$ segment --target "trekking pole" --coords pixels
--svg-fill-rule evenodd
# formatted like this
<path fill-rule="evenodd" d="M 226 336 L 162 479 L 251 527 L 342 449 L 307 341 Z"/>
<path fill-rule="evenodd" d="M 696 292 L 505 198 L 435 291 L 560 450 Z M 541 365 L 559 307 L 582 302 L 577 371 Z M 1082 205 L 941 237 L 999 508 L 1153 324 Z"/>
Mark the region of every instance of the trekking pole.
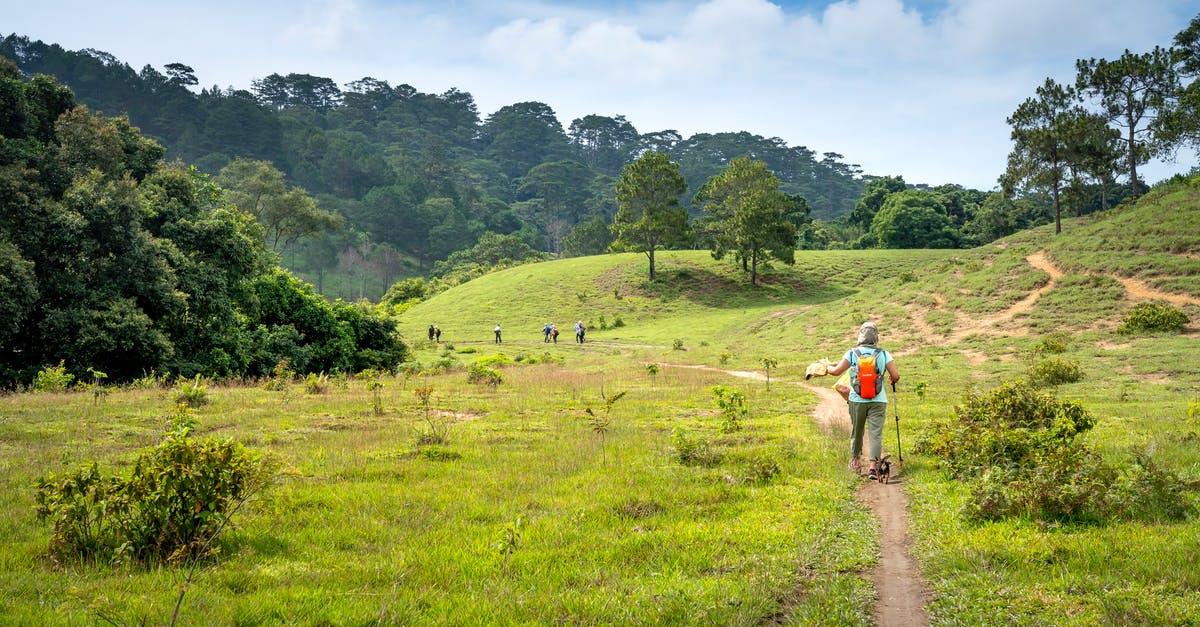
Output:
<path fill-rule="evenodd" d="M 903 458 L 900 437 L 900 428 L 898 410 L 898 396 L 896 392 L 896 386 L 894 381 L 892 382 L 893 398 L 893 403 L 896 426 L 897 440 L 897 448 L 899 463 L 902 467 L 903 463 Z"/>

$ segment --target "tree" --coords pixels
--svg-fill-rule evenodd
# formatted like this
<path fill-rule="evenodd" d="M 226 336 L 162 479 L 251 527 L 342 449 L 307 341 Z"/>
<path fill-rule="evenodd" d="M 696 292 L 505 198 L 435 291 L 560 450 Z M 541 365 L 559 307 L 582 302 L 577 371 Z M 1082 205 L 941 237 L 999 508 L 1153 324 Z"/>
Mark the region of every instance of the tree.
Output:
<path fill-rule="evenodd" d="M 596 216 L 590 220 L 577 224 L 563 242 L 563 256 L 573 257 L 603 254 L 609 247 L 613 241 L 611 228 L 602 216 Z"/>
<path fill-rule="evenodd" d="M 943 202 L 937 193 L 919 190 L 908 190 L 889 195 L 872 222 L 871 232 L 879 246 L 885 248 L 955 248 L 958 244 L 958 236 L 952 227 Z"/>
<path fill-rule="evenodd" d="M 1178 76 L 1175 69 L 1175 54 L 1172 50 L 1155 47 L 1153 51 L 1140 55 L 1127 51 L 1115 61 L 1099 59 L 1078 60 L 1076 87 L 1085 93 L 1097 98 L 1102 111 L 1109 119 L 1127 130 L 1124 139 L 1130 183 L 1136 196 L 1139 186 L 1137 166 L 1162 151 L 1163 146 L 1154 141 L 1152 132 L 1158 113 L 1163 110 L 1169 100 L 1178 90 Z"/>
<path fill-rule="evenodd" d="M 285 184 L 283 173 L 273 167 L 269 162 L 245 159 L 236 159 L 220 171 L 216 181 L 227 189 L 229 199 L 243 209 L 254 215 L 264 227 L 267 239 L 273 250 L 278 251 L 281 245 L 287 246 L 302 238 L 315 235 L 324 231 L 340 229 L 343 223 L 341 216 L 319 208 L 315 199 L 301 188 L 289 187 Z"/>
<path fill-rule="evenodd" d="M 1200 80 L 1196 80 L 1200 75 L 1200 15 L 1191 20 L 1187 28 L 1177 34 L 1174 40 L 1173 57 L 1180 82 L 1175 93 L 1171 94 L 1152 126 L 1154 137 L 1167 151 L 1185 144 L 1200 149 Z"/>
<path fill-rule="evenodd" d="M 907 185 L 902 176 L 885 176 L 866 180 L 862 195 L 849 216 L 849 221 L 862 227 L 864 231 L 869 230 L 871 222 L 888 195 L 906 189 Z"/>
<path fill-rule="evenodd" d="M 523 102 L 504 107 L 492 114 L 481 129 L 481 141 L 486 147 L 488 155 L 500 163 L 509 177 L 521 176 L 537 164 L 566 155 L 568 143 L 566 135 L 552 108 L 540 102 Z"/>
<path fill-rule="evenodd" d="M 709 179 L 695 197 L 706 214 L 705 230 L 711 236 L 710 247 L 713 257 L 719 259 L 732 252 L 750 274 L 752 285 L 756 285 L 759 265 L 775 259 L 790 265 L 794 263 L 794 252 L 797 242 L 797 225 L 788 217 L 793 205 L 793 199 L 779 189 L 780 181 L 767 167 L 764 161 L 752 160 L 748 157 L 738 157 L 733 160 L 725 171 Z"/>
<path fill-rule="evenodd" d="M 516 191 L 519 200 L 527 200 L 534 197 L 542 198 L 542 227 L 548 238 L 552 252 L 557 253 L 561 251 L 562 238 L 566 233 L 555 233 L 555 224 L 573 226 L 584 210 L 588 194 L 588 184 L 594 175 L 585 165 L 573 160 L 563 160 L 542 163 L 534 167 L 521 179 Z"/>
<path fill-rule="evenodd" d="M 1008 158 L 1008 166 L 1002 181 L 1010 197 L 1018 184 L 1024 181 L 1050 189 L 1055 213 L 1056 233 L 1061 233 L 1060 189 L 1065 178 L 1069 150 L 1067 132 L 1068 121 L 1076 98 L 1074 91 L 1048 78 L 1042 86 L 1037 89 L 1037 97 L 1025 100 L 1007 121 L 1013 128 L 1011 136 L 1014 142 L 1014 147 Z"/>
<path fill-rule="evenodd" d="M 619 114 L 614 118 L 596 115 L 589 115 L 572 121 L 568 131 L 572 143 L 581 154 L 584 162 L 589 166 L 610 175 L 618 173 L 636 149 L 639 137 L 635 127 Z"/>
<path fill-rule="evenodd" d="M 649 278 L 652 282 L 656 278 L 655 253 L 657 249 L 685 242 L 688 234 L 687 212 L 679 207 L 680 197 L 687 189 L 686 181 L 680 173 L 678 164 L 671 162 L 667 154 L 660 152 L 647 152 L 624 168 L 617 185 L 617 200 L 619 208 L 613 223 L 614 249 L 644 252 L 649 260 Z"/>

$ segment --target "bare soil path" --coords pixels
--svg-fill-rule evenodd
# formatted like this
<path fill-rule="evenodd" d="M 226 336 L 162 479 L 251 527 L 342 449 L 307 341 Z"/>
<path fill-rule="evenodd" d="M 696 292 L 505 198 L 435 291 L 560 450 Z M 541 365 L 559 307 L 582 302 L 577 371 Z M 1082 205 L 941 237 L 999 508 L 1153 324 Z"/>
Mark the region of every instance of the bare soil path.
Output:
<path fill-rule="evenodd" d="M 916 627 L 928 625 L 925 607 L 929 594 L 916 562 L 910 552 L 912 542 L 908 527 L 908 499 L 901 487 L 902 477 L 898 471 L 894 471 L 892 480 L 887 484 L 872 481 L 863 483 L 857 493 L 857 498 L 879 519 L 880 537 L 880 554 L 878 563 L 869 576 L 878 593 L 873 624 L 883 627 Z M 819 400 L 813 414 L 814 419 L 823 432 L 844 437 L 848 432 L 848 414 L 845 400 L 831 387 L 797 382 L 779 381 L 786 384 L 798 385 L 816 394 Z M 664 364 L 668 366 L 718 371 L 738 377 L 761 381 L 767 379 L 763 373 L 751 371 L 731 371 L 708 366 L 673 364 Z"/>

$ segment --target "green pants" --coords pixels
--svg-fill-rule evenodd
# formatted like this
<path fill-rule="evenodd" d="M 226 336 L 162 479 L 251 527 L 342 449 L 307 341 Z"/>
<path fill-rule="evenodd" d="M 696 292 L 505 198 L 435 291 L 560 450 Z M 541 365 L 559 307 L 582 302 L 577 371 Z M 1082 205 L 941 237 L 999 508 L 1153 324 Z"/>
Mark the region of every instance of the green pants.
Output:
<path fill-rule="evenodd" d="M 880 459 L 882 444 L 882 435 L 886 417 L 887 404 L 880 402 L 849 402 L 849 410 L 851 421 L 851 459 L 856 459 L 862 454 L 864 429 L 869 436 L 869 460 L 874 461 Z"/>

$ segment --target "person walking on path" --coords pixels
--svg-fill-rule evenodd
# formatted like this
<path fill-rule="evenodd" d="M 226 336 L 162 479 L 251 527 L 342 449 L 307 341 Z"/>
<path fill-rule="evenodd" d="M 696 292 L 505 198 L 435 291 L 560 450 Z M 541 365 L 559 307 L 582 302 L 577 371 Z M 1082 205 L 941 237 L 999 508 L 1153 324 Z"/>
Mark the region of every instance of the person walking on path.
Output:
<path fill-rule="evenodd" d="M 431 324 L 428 328 L 428 340 L 430 341 L 434 341 L 435 333 L 435 329 L 434 325 Z"/>
<path fill-rule="evenodd" d="M 859 471 L 859 459 L 862 453 L 864 429 L 868 438 L 869 458 L 868 479 L 876 479 L 876 466 L 882 454 L 882 436 L 886 415 L 888 399 L 886 393 L 886 386 L 882 385 L 882 372 L 886 371 L 893 388 L 900 378 L 895 362 L 890 353 L 878 346 L 879 332 L 876 324 L 869 321 L 863 323 L 859 330 L 856 346 L 847 351 L 839 363 L 826 369 L 826 374 L 836 376 L 852 368 L 859 376 L 851 378 L 861 383 L 864 379 L 876 389 L 872 390 L 861 385 L 853 385 L 848 398 L 851 423 L 851 470 Z M 860 362 L 872 363 L 872 372 L 867 373 L 859 370 Z"/>
<path fill-rule="evenodd" d="M 557 339 L 559 334 L 559 330 L 557 328 L 556 324 L 551 323 L 551 331 L 550 333 L 553 343 L 557 345 Z"/>
<path fill-rule="evenodd" d="M 544 338 L 544 343 L 550 343 L 550 335 L 552 327 L 550 322 L 544 324 L 543 330 Z"/>
<path fill-rule="evenodd" d="M 575 326 L 576 341 L 580 344 L 584 343 L 585 327 L 581 319 Z"/>
<path fill-rule="evenodd" d="M 440 343 L 440 339 L 441 331 L 440 326 L 434 325 L 433 330 L 434 328 L 434 336 L 435 342 Z"/>
<path fill-rule="evenodd" d="M 496 345 L 502 343 L 501 337 L 501 333 L 502 329 L 500 324 L 497 324 L 494 329 L 495 341 Z"/>

